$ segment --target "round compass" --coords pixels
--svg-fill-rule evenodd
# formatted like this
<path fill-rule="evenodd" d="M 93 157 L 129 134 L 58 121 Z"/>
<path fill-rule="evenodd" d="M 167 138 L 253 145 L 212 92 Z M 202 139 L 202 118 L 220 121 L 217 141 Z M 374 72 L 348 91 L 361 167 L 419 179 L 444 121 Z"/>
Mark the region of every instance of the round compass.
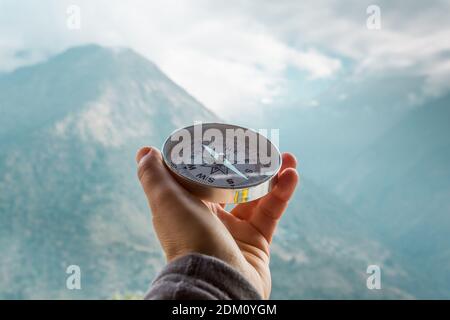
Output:
<path fill-rule="evenodd" d="M 253 130 L 234 125 L 219 123 L 199 123 L 175 131 L 168 137 L 163 146 L 162 150 L 164 162 L 177 180 L 181 184 L 190 192 L 201 199 L 217 203 L 241 203 L 251 201 L 261 197 L 268 193 L 275 186 L 277 174 L 281 166 L 281 156 L 276 146 L 263 135 Z"/>

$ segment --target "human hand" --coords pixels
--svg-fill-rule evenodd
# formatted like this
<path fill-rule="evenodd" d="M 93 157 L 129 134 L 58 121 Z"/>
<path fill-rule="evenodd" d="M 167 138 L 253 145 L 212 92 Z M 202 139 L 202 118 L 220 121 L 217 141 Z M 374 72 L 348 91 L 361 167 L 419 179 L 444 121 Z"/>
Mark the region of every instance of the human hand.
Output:
<path fill-rule="evenodd" d="M 192 195 L 175 180 L 163 163 L 160 151 L 156 148 L 144 147 L 139 150 L 136 156 L 136 160 L 138 164 L 138 176 L 148 200 L 152 213 L 153 225 L 168 262 L 185 255 L 192 253 L 199 253 L 216 257 L 231 265 L 245 277 L 265 299 L 269 298 L 271 287 L 271 279 L 269 265 L 270 250 L 269 246 L 278 221 L 286 208 L 289 200 L 293 194 L 299 178 L 296 169 L 296 160 L 292 154 L 286 153 L 282 154 L 282 166 L 278 174 L 278 182 L 272 191 L 265 196 L 254 201 L 237 205 L 229 213 L 224 209 L 224 205 L 207 202 L 199 199 Z"/>

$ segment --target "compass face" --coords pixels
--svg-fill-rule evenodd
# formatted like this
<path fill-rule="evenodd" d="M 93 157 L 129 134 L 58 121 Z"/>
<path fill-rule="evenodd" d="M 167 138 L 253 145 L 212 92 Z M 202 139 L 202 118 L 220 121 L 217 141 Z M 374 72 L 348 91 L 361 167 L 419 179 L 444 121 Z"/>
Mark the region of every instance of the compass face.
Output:
<path fill-rule="evenodd" d="M 163 154 L 164 160 L 170 169 L 177 175 L 183 179 L 212 188 L 231 189 L 242 189 L 257 186 L 272 178 L 279 170 L 281 163 L 281 157 L 277 148 L 264 136 L 252 130 L 237 126 L 217 123 L 198 124 L 175 131 L 166 141 L 163 147 Z"/>

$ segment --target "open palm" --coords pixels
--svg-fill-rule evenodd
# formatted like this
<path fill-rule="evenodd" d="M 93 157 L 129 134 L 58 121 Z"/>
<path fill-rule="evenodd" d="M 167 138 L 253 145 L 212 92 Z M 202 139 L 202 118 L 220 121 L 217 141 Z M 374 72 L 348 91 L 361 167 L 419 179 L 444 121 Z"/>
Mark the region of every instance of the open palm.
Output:
<path fill-rule="evenodd" d="M 154 227 L 168 261 L 172 260 L 190 253 L 199 253 L 214 256 L 224 261 L 239 271 L 255 288 L 263 298 L 269 298 L 271 287 L 271 281 L 269 265 L 270 250 L 269 246 L 278 221 L 286 208 L 298 182 L 298 175 L 295 169 L 297 160 L 289 153 L 283 153 L 282 167 L 278 175 L 278 182 L 273 190 L 265 196 L 257 200 L 237 205 L 230 212 L 226 211 L 224 205 L 211 203 L 200 200 L 192 195 L 177 183 L 163 164 L 161 154 L 157 149 L 146 147 L 139 150 L 136 157 L 138 164 L 138 175 L 151 208 Z"/>

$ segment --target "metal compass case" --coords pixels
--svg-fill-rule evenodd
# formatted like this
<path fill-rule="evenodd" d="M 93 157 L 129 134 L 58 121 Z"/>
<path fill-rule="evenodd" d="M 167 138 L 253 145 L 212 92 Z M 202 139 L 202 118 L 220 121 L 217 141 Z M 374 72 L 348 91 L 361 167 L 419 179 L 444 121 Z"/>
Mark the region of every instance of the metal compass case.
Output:
<path fill-rule="evenodd" d="M 254 200 L 267 194 L 276 184 L 277 174 L 281 166 L 281 156 L 276 146 L 265 136 L 253 130 L 234 125 L 219 123 L 200 123 L 174 131 L 165 142 L 162 149 L 163 157 L 165 163 L 179 183 L 183 185 L 189 192 L 203 200 L 218 203 L 242 203 Z"/>

